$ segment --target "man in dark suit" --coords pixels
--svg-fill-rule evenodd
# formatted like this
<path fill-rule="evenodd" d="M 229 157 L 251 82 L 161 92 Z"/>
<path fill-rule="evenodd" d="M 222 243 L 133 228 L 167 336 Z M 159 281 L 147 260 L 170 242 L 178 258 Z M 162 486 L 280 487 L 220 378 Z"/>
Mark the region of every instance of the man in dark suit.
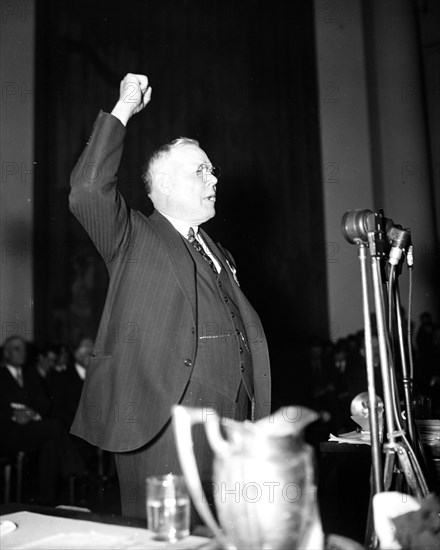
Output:
<path fill-rule="evenodd" d="M 143 177 L 147 192 L 156 210 L 149 218 L 130 208 L 117 190 L 117 172 L 122 152 L 126 124 L 132 115 L 142 110 L 151 100 L 151 88 L 145 75 L 128 74 L 121 83 L 119 100 L 111 114 L 100 112 L 89 141 L 72 174 L 70 208 L 92 239 L 106 264 L 110 278 L 108 293 L 80 404 L 72 428 L 73 433 L 104 449 L 114 451 L 120 484 L 123 515 L 145 517 L 145 477 L 150 474 L 180 473 L 171 426 L 171 408 L 178 403 L 201 407 L 210 415 L 215 408 L 221 415 L 240 420 L 257 419 L 270 413 L 270 375 L 267 345 L 259 318 L 239 287 L 233 257 L 213 241 L 199 226 L 214 216 L 217 181 L 212 163 L 195 140 L 182 138 L 163 146 L 153 153 L 145 166 Z M 206 440 L 199 431 L 195 436 L 195 451 L 203 478 L 209 482 L 211 459 Z"/>
<path fill-rule="evenodd" d="M 52 415 L 57 418 L 69 429 L 73 422 L 80 398 L 88 366 L 90 362 L 90 357 L 93 350 L 93 341 L 88 338 L 81 338 L 73 354 L 64 344 L 59 347 L 59 355 L 64 355 L 61 362 L 52 369 L 47 378 L 47 384 L 52 401 Z M 80 443 L 85 443 L 83 439 Z"/>
<path fill-rule="evenodd" d="M 0 371 L 0 451 L 7 453 L 22 451 L 28 452 L 37 457 L 37 501 L 43 504 L 52 505 L 57 503 L 61 478 L 71 475 L 83 476 L 85 472 L 83 463 L 71 442 L 67 431 L 57 419 L 51 417 L 51 403 L 46 391 L 41 377 L 33 366 L 26 366 L 26 344 L 20 336 L 12 336 L 5 340 Z"/>

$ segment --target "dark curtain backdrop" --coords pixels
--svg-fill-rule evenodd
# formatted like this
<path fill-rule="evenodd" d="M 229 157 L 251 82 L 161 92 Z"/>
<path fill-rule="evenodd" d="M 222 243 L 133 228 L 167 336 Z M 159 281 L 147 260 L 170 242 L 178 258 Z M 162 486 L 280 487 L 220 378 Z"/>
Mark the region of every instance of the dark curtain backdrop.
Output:
<path fill-rule="evenodd" d="M 121 190 L 130 205 L 148 214 L 152 209 L 140 182 L 140 168 L 146 155 L 159 145 L 181 135 L 198 139 L 214 163 L 221 166 L 216 218 L 205 225 L 209 233 L 234 253 L 242 287 L 260 314 L 268 335 L 274 372 L 275 400 L 283 401 L 296 374 L 298 351 L 311 335 L 327 336 L 326 251 L 323 235 L 322 183 L 320 179 L 318 122 L 313 29 L 313 3 L 309 0 L 284 1 L 182 0 L 113 1 L 41 0 L 37 5 L 37 63 L 35 289 L 36 332 L 38 341 L 57 340 L 73 345 L 81 335 L 95 336 L 106 291 L 108 273 L 86 234 L 68 210 L 69 174 L 90 134 L 99 109 L 110 111 L 117 99 L 120 79 L 129 71 L 148 74 L 153 88 L 153 98 L 147 110 L 130 121 L 120 174 Z M 129 337 L 130 320 L 122 320 L 115 337 Z"/>

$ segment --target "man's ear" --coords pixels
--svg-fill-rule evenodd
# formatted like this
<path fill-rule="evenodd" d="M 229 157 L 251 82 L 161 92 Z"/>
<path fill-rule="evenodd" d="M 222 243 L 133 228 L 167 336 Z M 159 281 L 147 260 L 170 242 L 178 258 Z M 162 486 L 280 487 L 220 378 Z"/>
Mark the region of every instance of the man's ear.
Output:
<path fill-rule="evenodd" d="M 168 173 L 166 172 L 156 172 L 155 177 L 155 185 L 158 191 L 159 191 L 164 195 L 168 197 L 170 196 L 172 187 L 171 185 L 171 181 Z"/>

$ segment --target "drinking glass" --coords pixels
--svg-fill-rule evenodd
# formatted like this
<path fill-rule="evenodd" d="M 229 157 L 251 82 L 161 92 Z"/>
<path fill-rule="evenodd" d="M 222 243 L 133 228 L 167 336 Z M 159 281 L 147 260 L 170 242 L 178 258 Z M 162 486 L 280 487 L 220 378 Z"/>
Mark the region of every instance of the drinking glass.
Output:
<path fill-rule="evenodd" d="M 185 537 L 189 535 L 190 516 L 190 501 L 183 475 L 168 474 L 160 476 L 149 476 L 146 480 L 146 503 L 148 528 L 155 533 L 155 540 L 174 541 Z"/>

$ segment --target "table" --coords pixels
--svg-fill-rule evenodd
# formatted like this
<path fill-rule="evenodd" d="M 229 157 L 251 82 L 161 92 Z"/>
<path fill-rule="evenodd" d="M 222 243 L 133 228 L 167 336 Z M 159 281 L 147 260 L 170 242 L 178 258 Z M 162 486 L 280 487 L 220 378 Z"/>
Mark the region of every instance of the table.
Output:
<path fill-rule="evenodd" d="M 43 549 L 47 550 L 58 549 L 122 549 L 168 550 L 171 543 L 153 540 L 153 533 L 145 528 L 145 524 L 142 520 L 70 510 L 18 504 L 0 506 L 0 515 L 2 520 L 10 520 L 18 526 L 15 530 L 2 536 L 0 546 L 2 550 L 29 549 Z M 171 545 L 174 550 L 187 550 L 214 547 L 215 540 L 192 535 Z"/>
<path fill-rule="evenodd" d="M 109 516 L 78 511 L 18 504 L 0 506 L 0 518 L 12 521 L 19 526 L 16 530 L 1 537 L 0 550 L 34 550 L 38 549 L 51 550 L 66 550 L 79 549 L 84 550 L 111 549 L 176 550 L 222 550 L 217 541 L 214 539 L 192 535 L 175 543 L 154 541 L 151 531 L 144 528 L 144 521 L 120 516 Z M 338 535 L 331 534 L 326 537 L 326 550 L 363 550 L 363 547 L 354 541 Z"/>
<path fill-rule="evenodd" d="M 363 444 L 350 444 L 327 441 L 320 443 L 318 457 L 318 500 L 320 504 L 324 532 L 338 533 L 362 543 L 364 542 L 368 524 L 369 505 L 370 501 L 371 446 Z"/>

